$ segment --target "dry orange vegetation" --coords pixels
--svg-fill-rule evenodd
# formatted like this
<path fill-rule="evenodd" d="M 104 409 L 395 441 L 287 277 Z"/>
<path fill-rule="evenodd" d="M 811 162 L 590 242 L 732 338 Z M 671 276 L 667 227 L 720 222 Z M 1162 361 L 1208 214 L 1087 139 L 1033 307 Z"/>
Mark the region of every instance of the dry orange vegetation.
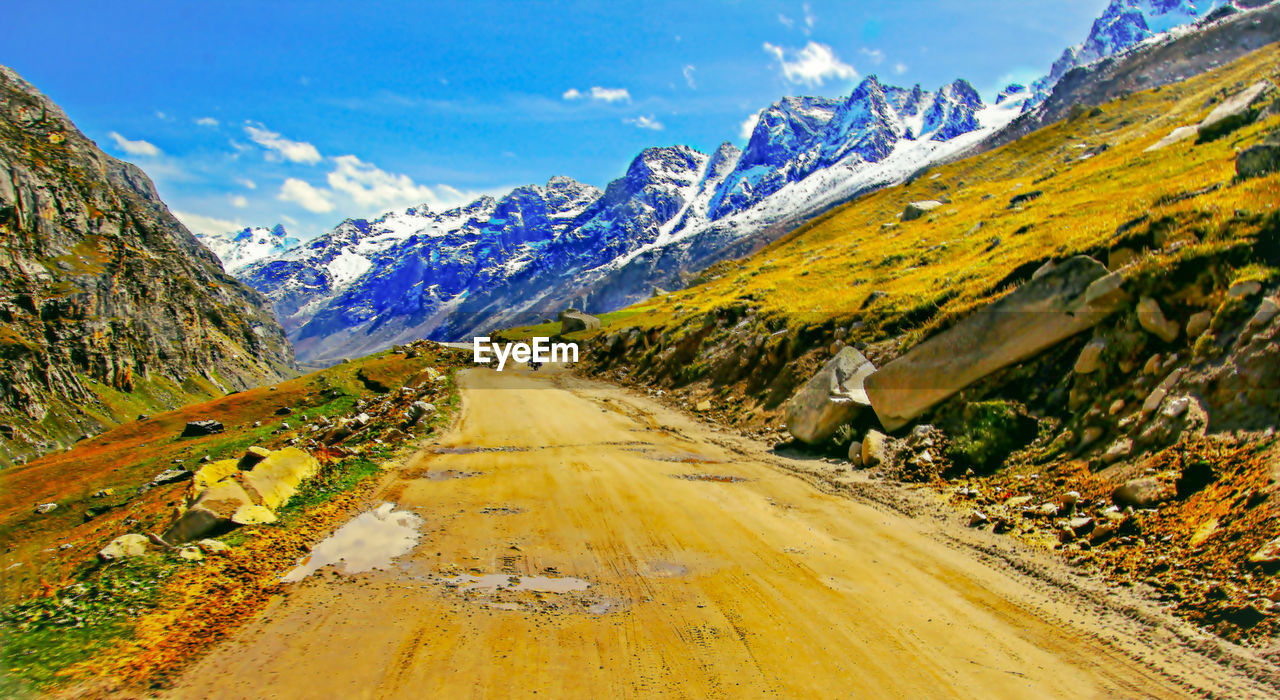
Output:
<path fill-rule="evenodd" d="M 28 464 L 0 470 L 0 537 L 6 544 L 0 562 L 0 589 L 6 599 L 16 599 L 37 589 L 42 581 L 57 585 L 92 558 L 108 541 L 129 531 L 160 531 L 185 491 L 186 482 L 156 487 L 143 498 L 131 498 L 135 490 L 159 473 L 174 466 L 192 467 L 206 453 L 213 459 L 234 457 L 250 443 L 273 447 L 291 437 L 287 433 L 273 434 L 282 421 L 297 424 L 297 416 L 275 416 L 277 408 L 290 407 L 301 413 L 332 401 L 323 392 L 336 388 L 349 397 L 344 406 L 372 393 L 357 376 L 362 373 L 375 377 L 385 386 L 398 387 L 437 359 L 434 355 L 410 359 L 391 353 L 335 367 L 274 385 L 245 391 L 119 426 L 64 452 L 53 453 Z M 188 420 L 214 419 L 226 425 L 225 433 L 195 438 L 179 438 Z M 85 515 L 91 507 L 120 505 L 89 520 Z M 36 514 L 35 505 L 56 502 L 59 508 L 48 514 Z M 91 496 L 102 489 L 113 489 L 115 494 L 101 499 Z M 125 526 L 125 520 L 137 520 L 137 525 Z"/>

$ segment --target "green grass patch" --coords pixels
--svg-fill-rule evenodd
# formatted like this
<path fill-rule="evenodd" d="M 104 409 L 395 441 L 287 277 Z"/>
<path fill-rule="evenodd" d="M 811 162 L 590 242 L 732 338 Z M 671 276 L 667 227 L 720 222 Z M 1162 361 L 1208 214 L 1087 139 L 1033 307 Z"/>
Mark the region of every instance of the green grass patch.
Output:
<path fill-rule="evenodd" d="M 161 601 L 161 583 L 181 564 L 155 555 L 106 564 L 76 583 L 55 591 L 52 595 L 10 605 L 0 612 L 0 635 L 3 639 L 3 648 L 0 652 L 0 691 L 7 697 L 21 697 L 58 683 L 60 669 L 92 658 L 96 652 L 132 635 L 133 622 L 142 612 L 157 607 Z"/>

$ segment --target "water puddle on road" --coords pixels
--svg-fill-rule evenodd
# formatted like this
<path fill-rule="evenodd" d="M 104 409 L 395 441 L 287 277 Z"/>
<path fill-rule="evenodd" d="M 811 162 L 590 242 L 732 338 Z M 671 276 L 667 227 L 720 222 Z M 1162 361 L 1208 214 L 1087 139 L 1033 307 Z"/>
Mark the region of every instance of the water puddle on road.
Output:
<path fill-rule="evenodd" d="M 684 480 L 695 481 L 702 481 L 726 483 L 734 483 L 748 481 L 745 477 L 730 475 L 695 473 L 693 474 L 673 474 L 672 477 Z"/>
<path fill-rule="evenodd" d="M 429 575 L 427 580 L 472 604 L 499 611 L 533 612 L 543 614 L 578 614 L 605 615 L 626 609 L 630 604 L 627 600 L 607 596 L 586 579 L 570 576 L 562 576 L 551 567 L 541 574 L 487 573 L 476 571 L 469 573 L 440 573 Z"/>
<path fill-rule="evenodd" d="M 422 517 L 407 511 L 396 511 L 394 503 L 383 503 L 374 510 L 361 514 L 342 526 L 329 537 L 316 545 L 302 561 L 281 579 L 285 582 L 298 582 L 327 565 L 334 565 L 347 575 L 388 567 L 396 557 L 406 554 L 415 547 L 420 536 L 418 530 L 422 524 Z"/>
<path fill-rule="evenodd" d="M 548 593 L 565 593 L 585 590 L 590 587 L 590 583 L 582 579 L 573 577 L 558 577 L 531 575 L 487 574 L 476 575 L 462 574 L 457 576 L 444 578 L 443 583 L 448 587 L 458 588 L 464 591 L 473 590 L 492 591 L 503 590 Z"/>
<path fill-rule="evenodd" d="M 506 446 L 488 447 L 466 446 L 433 446 L 426 449 L 433 454 L 454 455 L 483 453 L 502 452 L 520 452 L 529 451 L 527 447 Z"/>

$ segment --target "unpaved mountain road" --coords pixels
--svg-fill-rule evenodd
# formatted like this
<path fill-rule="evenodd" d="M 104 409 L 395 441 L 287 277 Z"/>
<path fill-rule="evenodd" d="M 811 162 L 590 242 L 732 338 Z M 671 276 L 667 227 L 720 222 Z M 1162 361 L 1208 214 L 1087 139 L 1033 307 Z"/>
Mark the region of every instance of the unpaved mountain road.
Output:
<path fill-rule="evenodd" d="M 385 478 L 379 496 L 422 519 L 419 544 L 388 568 L 349 576 L 326 568 L 291 587 L 258 617 L 200 659 L 163 695 L 186 698 L 295 698 L 724 697 L 980 698 L 1262 696 L 1269 690 L 1165 640 L 1157 648 L 1021 575 L 986 563 L 937 534 L 943 525 L 823 491 L 772 464 L 779 460 L 758 444 L 727 436 L 619 387 L 577 379 L 553 369 L 539 373 L 472 370 L 459 375 L 464 403 L 460 420 L 437 446 L 426 447 Z"/>

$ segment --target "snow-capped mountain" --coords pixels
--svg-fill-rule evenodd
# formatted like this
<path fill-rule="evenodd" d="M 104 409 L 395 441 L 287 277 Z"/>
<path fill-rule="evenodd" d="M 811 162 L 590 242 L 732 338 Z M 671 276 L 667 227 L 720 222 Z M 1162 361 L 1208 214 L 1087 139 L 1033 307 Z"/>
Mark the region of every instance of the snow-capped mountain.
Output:
<path fill-rule="evenodd" d="M 1094 23 L 1084 43 L 1067 48 L 1051 67 L 1049 74 L 1036 81 L 1031 87 L 1036 97 L 1027 103 L 1028 107 L 1043 101 L 1061 77 L 1074 68 L 1086 65 L 1103 58 L 1121 53 L 1159 34 L 1196 21 L 1222 3 L 1218 0 L 1203 1 L 1201 9 L 1190 0 L 1112 0 Z"/>
<path fill-rule="evenodd" d="M 262 227 L 250 227 L 231 234 L 196 234 L 197 239 L 213 252 L 221 261 L 225 270 L 234 276 L 253 263 L 280 255 L 300 243 L 299 239 L 289 236 L 283 225 L 278 225 L 270 229 Z"/>
<path fill-rule="evenodd" d="M 269 297 L 301 360 L 328 362 L 416 338 L 456 339 L 549 316 L 569 305 L 602 313 L 648 297 L 655 287 L 676 288 L 710 264 L 747 253 L 777 238 L 801 220 L 863 192 L 899 182 L 933 162 L 960 154 L 995 134 L 1044 96 L 1072 68 L 1125 51 L 1161 32 L 1202 16 L 1190 0 L 1112 0 L 1084 43 L 1066 50 L 1047 77 L 1030 87 L 1010 85 L 988 106 L 968 82 L 958 79 L 933 91 L 882 84 L 874 75 L 862 80 L 846 98 L 786 97 L 762 111 L 743 151 L 726 142 L 709 156 L 686 146 L 645 149 L 605 191 L 563 177 L 516 189 L 501 198 L 486 197 L 442 213 L 423 206 L 385 214 L 373 220 L 354 219 L 305 244 L 239 268 L 237 275 Z"/>
<path fill-rule="evenodd" d="M 385 214 L 373 220 L 350 219 L 315 240 L 239 269 L 239 277 L 268 295 L 300 358 L 316 363 L 420 337 L 457 338 L 503 325 L 539 319 L 574 303 L 596 313 L 647 297 L 655 284 L 671 286 L 693 265 L 705 265 L 730 255 L 746 242 L 768 242 L 767 227 L 871 187 L 899 180 L 941 154 L 954 153 L 1016 116 L 1021 100 L 1015 96 L 999 107 L 987 107 L 972 87 L 960 79 L 933 92 L 884 85 L 873 76 L 862 81 L 846 99 L 785 98 L 762 112 L 744 152 L 727 142 L 709 156 L 686 146 L 647 148 L 634 159 L 623 176 L 600 190 L 564 177 L 517 189 L 498 199 L 487 197 L 443 213 L 423 206 Z M 654 259 L 672 262 L 654 269 Z"/>

